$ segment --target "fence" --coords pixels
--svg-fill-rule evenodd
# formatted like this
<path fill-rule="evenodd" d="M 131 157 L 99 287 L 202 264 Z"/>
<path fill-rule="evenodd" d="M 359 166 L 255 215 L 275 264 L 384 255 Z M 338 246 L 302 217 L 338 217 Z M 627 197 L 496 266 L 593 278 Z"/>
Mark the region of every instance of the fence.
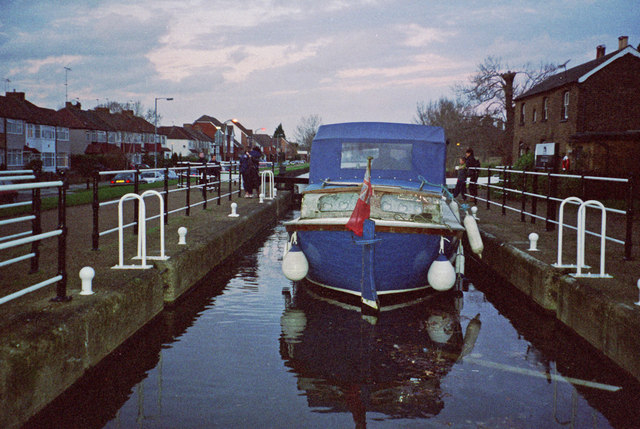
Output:
<path fill-rule="evenodd" d="M 185 210 L 186 216 L 190 216 L 190 208 L 202 205 L 206 209 L 207 203 L 216 200 L 218 205 L 223 197 L 228 197 L 231 202 L 233 194 L 240 194 L 241 182 L 241 176 L 237 173 L 238 167 L 238 162 L 229 162 L 217 164 L 188 163 L 179 163 L 180 167 L 175 168 L 143 169 L 111 171 L 99 171 L 94 174 L 93 183 L 93 199 L 92 208 L 93 216 L 92 249 L 98 251 L 100 237 L 109 234 L 117 232 L 119 227 L 111 228 L 100 232 L 100 207 L 118 204 L 119 199 L 100 202 L 99 197 L 99 187 L 100 177 L 119 174 L 132 176 L 133 192 L 139 194 L 142 173 L 160 171 L 163 173 L 164 190 L 159 193 L 163 196 L 164 205 L 164 223 L 167 224 L 169 214 Z M 178 192 L 184 192 L 185 196 L 184 205 L 169 211 L 169 195 Z M 132 227 L 137 234 L 138 222 L 137 214 L 139 201 L 134 199 L 134 214 L 131 222 L 122 226 L 122 228 Z M 191 203 L 191 193 L 192 189 L 200 189 L 202 193 L 202 201 Z M 176 188 L 169 189 L 169 178 L 171 170 L 175 173 L 178 180 Z M 207 194 L 208 190 L 215 190 L 216 195 L 210 199 Z M 228 192 L 222 193 L 223 183 L 228 183 Z M 237 177 L 238 190 L 233 189 L 234 177 Z M 161 217 L 161 214 L 146 219 L 151 220 Z M 195 180 L 197 184 L 191 184 Z"/>
<path fill-rule="evenodd" d="M 23 289 L 0 298 L 0 305 L 26 294 L 57 282 L 55 301 L 67 301 L 71 299 L 66 293 L 67 278 L 66 267 L 66 240 L 67 236 L 66 215 L 66 197 L 67 183 L 64 171 L 59 174 L 62 180 L 45 182 L 0 184 L 0 192 L 27 190 L 32 190 L 32 199 L 29 201 L 0 205 L 0 208 L 6 208 L 27 205 L 32 205 L 32 215 L 16 217 L 0 220 L 0 226 L 31 221 L 31 230 L 6 236 L 0 238 L 0 251 L 31 243 L 31 252 L 8 259 L 0 261 L 0 268 L 22 261 L 31 260 L 30 275 L 39 271 L 40 249 L 40 241 L 58 236 L 58 266 L 57 275 Z M 41 216 L 41 200 L 40 189 L 58 187 L 58 229 L 42 233 Z M 6 181 L 17 182 L 25 180 L 39 180 L 40 171 L 22 170 L 14 170 L 12 171 L 0 171 L 0 183 L 5 183 Z"/>
<path fill-rule="evenodd" d="M 545 172 L 514 170 L 506 166 L 493 168 L 470 167 L 470 170 L 477 170 L 480 176 L 486 170 L 487 184 L 479 180 L 476 186 L 482 188 L 486 191 L 484 199 L 479 194 L 475 195 L 467 193 L 477 204 L 478 200 L 486 202 L 486 208 L 490 209 L 491 205 L 500 206 L 504 215 L 508 209 L 520 213 L 522 223 L 528 215 L 531 223 L 535 223 L 536 219 L 544 220 L 547 231 L 551 231 L 559 223 L 556 219 L 556 211 L 557 203 L 561 202 L 567 197 L 573 195 L 562 195 L 579 189 L 580 197 L 584 200 L 591 199 L 588 190 L 589 185 L 596 182 L 620 185 L 624 187 L 618 192 L 608 186 L 606 190 L 610 195 L 624 195 L 624 210 L 609 207 L 605 207 L 606 212 L 617 214 L 625 217 L 625 236 L 624 240 L 611 237 L 604 237 L 609 241 L 624 245 L 624 260 L 630 260 L 632 251 L 633 210 L 634 182 L 633 178 L 620 178 L 553 173 L 549 171 Z M 537 206 L 540 199 L 546 203 L 546 214 L 542 216 L 537 214 Z M 561 181 L 567 191 L 562 192 L 558 189 Z M 591 231 L 584 231 L 588 234 L 598 237 L 601 235 Z M 491 180 L 494 174 L 502 175 L 498 180 Z M 507 204 L 514 202 L 519 203 L 520 208 Z M 499 198 L 502 202 L 492 201 L 492 191 L 494 198 Z M 577 226 L 563 225 L 571 229 L 577 230 Z M 525 208 L 530 200 L 530 209 Z M 538 191 L 541 187 L 547 191 Z M 570 204 L 576 204 L 573 200 Z M 497 182 L 501 184 L 491 184 Z"/>

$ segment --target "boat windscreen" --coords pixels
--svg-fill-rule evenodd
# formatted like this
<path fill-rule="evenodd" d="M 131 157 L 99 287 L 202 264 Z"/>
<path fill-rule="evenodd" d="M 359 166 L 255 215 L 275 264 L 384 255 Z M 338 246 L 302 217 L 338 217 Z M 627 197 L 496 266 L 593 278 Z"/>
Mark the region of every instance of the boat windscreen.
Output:
<path fill-rule="evenodd" d="M 375 142 L 342 142 L 341 157 L 340 169 L 362 169 L 367 167 L 368 157 L 373 157 L 372 164 L 372 169 L 377 170 L 403 170 L 407 171 L 412 169 L 412 144 Z"/>

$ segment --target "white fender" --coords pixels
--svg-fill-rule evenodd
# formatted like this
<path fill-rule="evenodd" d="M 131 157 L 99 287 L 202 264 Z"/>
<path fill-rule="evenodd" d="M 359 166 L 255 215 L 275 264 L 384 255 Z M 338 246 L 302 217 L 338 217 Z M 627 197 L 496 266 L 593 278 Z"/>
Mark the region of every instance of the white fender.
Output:
<path fill-rule="evenodd" d="M 459 206 L 456 200 L 454 199 L 453 198 L 449 204 L 449 206 L 458 222 L 460 222 L 460 219 Z"/>
<path fill-rule="evenodd" d="M 476 221 L 472 215 L 467 212 L 464 219 L 463 223 L 466 230 L 471 250 L 481 258 L 484 247 Z"/>
<path fill-rule="evenodd" d="M 427 277 L 429 285 L 434 289 L 438 291 L 445 291 L 451 289 L 455 283 L 456 277 L 455 269 L 449 260 L 441 253 L 431 265 L 428 271 L 428 275 Z"/>
<path fill-rule="evenodd" d="M 307 275 L 309 266 L 305 255 L 297 244 L 297 233 L 294 232 L 290 241 L 286 244 L 281 267 L 284 274 L 289 280 L 296 281 L 302 280 Z"/>

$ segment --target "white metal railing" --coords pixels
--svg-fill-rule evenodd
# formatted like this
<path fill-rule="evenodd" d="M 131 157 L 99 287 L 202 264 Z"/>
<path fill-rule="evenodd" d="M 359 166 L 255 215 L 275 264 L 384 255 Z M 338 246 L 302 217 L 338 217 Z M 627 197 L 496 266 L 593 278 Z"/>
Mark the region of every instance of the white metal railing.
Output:
<path fill-rule="evenodd" d="M 0 185 L 0 191 L 11 191 L 30 190 L 34 191 L 32 201 L 1 205 L 0 208 L 5 208 L 33 204 L 34 210 L 33 214 L 0 220 L 0 226 L 12 225 L 30 221 L 33 225 L 31 230 L 0 237 L 0 250 L 5 250 L 31 243 L 31 251 L 21 255 L 11 257 L 0 261 L 0 267 L 5 267 L 23 261 L 31 260 L 31 267 L 30 274 L 39 271 L 39 241 L 58 236 L 58 270 L 57 275 L 0 298 L 0 305 L 51 284 L 58 283 L 58 296 L 54 299 L 58 301 L 67 301 L 71 298 L 66 295 L 66 183 L 62 181 L 51 181 L 46 182 L 19 183 Z M 45 232 L 41 232 L 40 215 L 40 189 L 54 187 L 59 188 L 58 214 L 58 229 Z M 34 173 L 30 170 L 0 171 L 0 179 L 5 180 L 29 180 L 36 179 L 37 175 L 23 173 Z"/>
<path fill-rule="evenodd" d="M 494 185 L 490 183 L 483 183 L 478 179 L 477 186 L 486 189 L 487 193 L 486 198 L 471 195 L 467 191 L 466 196 L 486 203 L 488 208 L 492 205 L 501 207 L 504 213 L 508 210 L 517 212 L 521 214 L 521 220 L 524 221 L 524 216 L 530 216 L 532 224 L 536 218 L 543 220 L 547 223 L 547 230 L 553 229 L 553 225 L 561 224 L 554 219 L 555 211 L 547 212 L 546 216 L 537 215 L 533 201 L 540 200 L 550 203 L 561 203 L 566 200 L 552 195 L 546 195 L 528 191 L 524 189 L 515 189 L 509 185 L 510 181 L 506 176 L 513 174 L 527 176 L 541 176 L 549 178 L 592 180 L 623 184 L 631 184 L 631 180 L 626 178 L 610 177 L 588 176 L 533 171 L 515 170 L 502 166 L 493 168 L 470 167 L 470 170 L 486 171 L 488 175 L 499 173 L 503 173 L 502 185 Z M 624 246 L 624 259 L 630 259 L 632 246 L 632 211 L 630 206 L 632 199 L 627 195 L 627 210 L 622 210 L 603 206 L 604 212 L 626 216 L 626 225 L 625 240 L 607 236 L 603 239 Z M 506 204 L 507 194 L 519 195 L 522 200 L 522 208 L 511 207 Z M 497 191 L 501 193 L 502 202 L 491 201 L 491 190 Z M 530 197 L 532 202 L 531 211 L 525 210 L 526 197 Z M 584 233 L 598 237 L 602 235 L 585 229 Z M 581 203 L 576 200 L 571 199 L 566 203 L 577 205 Z M 562 225 L 567 228 L 576 230 L 579 228 L 569 225 Z M 631 185 L 626 189 L 627 194 L 631 192 Z"/>
<path fill-rule="evenodd" d="M 261 172 L 261 188 L 265 198 L 270 200 L 274 199 L 274 194 L 275 184 L 274 173 L 269 170 L 265 170 Z"/>

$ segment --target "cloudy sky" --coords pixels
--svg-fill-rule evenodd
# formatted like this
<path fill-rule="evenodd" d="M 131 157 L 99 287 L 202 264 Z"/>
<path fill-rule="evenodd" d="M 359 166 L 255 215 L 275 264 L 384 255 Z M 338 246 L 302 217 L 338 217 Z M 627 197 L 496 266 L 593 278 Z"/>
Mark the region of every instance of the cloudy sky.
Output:
<path fill-rule="evenodd" d="M 627 35 L 634 48 L 640 44 L 640 9 L 638 0 L 547 0 L 543 1 L 407 0 L 325 0 L 321 1 L 251 0 L 231 1 L 197 0 L 50 0 L 0 0 L 0 78 L 5 90 L 25 91 L 28 99 L 39 106 L 58 109 L 64 105 L 66 88 L 69 100 L 78 99 L 86 109 L 108 100 L 141 102 L 146 108 L 153 108 L 155 97 L 174 97 L 174 101 L 157 101 L 163 125 L 190 123 L 205 113 L 222 121 L 237 117 L 248 129 L 265 127 L 270 134 L 280 122 L 290 138 L 303 116 L 319 115 L 324 123 L 355 121 L 413 122 L 417 103 L 453 96 L 452 85 L 465 82 L 485 58 L 493 55 L 514 68 L 526 63 L 567 63 L 569 68 L 594 58 L 597 44 L 605 44 L 608 52 L 617 49 L 619 35 Z"/>

